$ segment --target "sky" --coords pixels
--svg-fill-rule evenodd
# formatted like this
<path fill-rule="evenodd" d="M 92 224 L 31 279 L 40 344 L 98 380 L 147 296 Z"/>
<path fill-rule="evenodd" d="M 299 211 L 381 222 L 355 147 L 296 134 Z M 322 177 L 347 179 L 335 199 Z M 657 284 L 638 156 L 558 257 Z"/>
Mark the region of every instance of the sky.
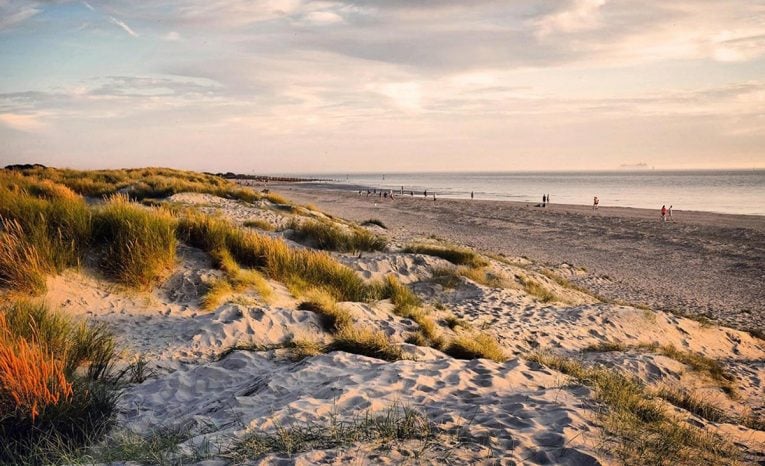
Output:
<path fill-rule="evenodd" d="M 0 164 L 33 163 L 76 168 L 163 166 L 218 172 L 267 173 L 438 171 L 491 171 L 619 169 L 643 165 L 660 169 L 707 168 L 765 168 L 765 0 L 505 0 L 329 0 L 44 1 L 0 0 Z"/>

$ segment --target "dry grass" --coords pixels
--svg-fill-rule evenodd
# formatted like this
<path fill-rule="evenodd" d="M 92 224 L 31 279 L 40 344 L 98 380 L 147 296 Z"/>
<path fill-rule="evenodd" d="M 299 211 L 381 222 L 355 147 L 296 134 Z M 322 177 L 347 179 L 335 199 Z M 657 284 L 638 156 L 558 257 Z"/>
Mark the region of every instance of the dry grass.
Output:
<path fill-rule="evenodd" d="M 389 361 L 394 361 L 402 359 L 404 355 L 400 346 L 392 342 L 384 332 L 366 327 L 354 327 L 348 326 L 343 328 L 335 334 L 335 338 L 327 350 L 334 351 L 343 351 Z"/>
<path fill-rule="evenodd" d="M 334 297 L 327 292 L 321 289 L 310 289 L 302 294 L 306 300 L 299 304 L 298 309 L 310 311 L 319 315 L 324 330 L 334 333 L 352 324 L 352 317 L 349 311 L 340 307 Z"/>
<path fill-rule="evenodd" d="M 635 345 L 627 345 L 621 342 L 603 342 L 595 345 L 591 345 L 584 349 L 584 351 L 606 352 L 622 352 L 630 350 L 650 352 L 668 357 L 689 366 L 691 370 L 704 374 L 718 383 L 723 391 L 730 396 L 735 396 L 734 376 L 725 370 L 721 363 L 716 360 L 694 352 L 678 350 L 674 345 L 659 345 L 655 343 L 643 343 Z"/>
<path fill-rule="evenodd" d="M 443 350 L 447 354 L 458 359 L 472 359 L 481 358 L 490 359 L 497 362 L 503 362 L 508 359 L 498 341 L 491 335 L 484 333 L 472 332 L 459 335 L 455 337 L 447 344 Z"/>
<path fill-rule="evenodd" d="M 516 276 L 516 278 L 523 288 L 525 292 L 534 297 L 539 301 L 544 303 L 551 302 L 561 302 L 563 298 L 561 298 L 539 282 L 525 275 L 521 274 Z"/>
<path fill-rule="evenodd" d="M 228 298 L 233 294 L 234 290 L 228 280 L 224 279 L 216 279 L 207 289 L 202 299 L 201 307 L 205 310 L 212 310 L 218 308 Z"/>
<path fill-rule="evenodd" d="M 723 422 L 731 420 L 725 413 L 725 412 L 697 395 L 678 387 L 662 386 L 654 394 L 663 399 L 676 406 L 704 419 L 714 422 Z"/>
<path fill-rule="evenodd" d="M 291 351 L 290 354 L 290 358 L 294 361 L 299 361 L 303 359 L 325 353 L 327 349 L 322 343 L 316 340 L 302 336 L 295 336 L 290 340 L 289 347 Z"/>
<path fill-rule="evenodd" d="M 346 252 L 369 251 L 380 251 L 386 248 L 386 240 L 360 227 L 352 226 L 343 227 L 328 221 L 310 220 L 301 220 L 293 219 L 287 228 L 293 230 L 293 237 L 296 241 L 308 244 L 319 249 Z"/>
<path fill-rule="evenodd" d="M 462 265 L 474 268 L 483 267 L 487 265 L 487 261 L 474 251 L 468 249 L 455 246 L 420 244 L 414 244 L 405 248 L 403 252 L 409 253 L 429 255 L 442 258 L 456 265 Z"/>
<path fill-rule="evenodd" d="M 372 218 L 361 223 L 362 226 L 370 226 L 374 225 L 384 229 L 387 229 L 387 227 L 381 220 Z"/>
<path fill-rule="evenodd" d="M 265 231 L 275 231 L 276 227 L 268 221 L 261 219 L 252 219 L 244 222 L 243 224 L 245 227 L 256 228 Z"/>
<path fill-rule="evenodd" d="M 506 288 L 509 286 L 506 278 L 499 274 L 492 271 L 485 267 L 478 267 L 459 266 L 455 267 L 438 267 L 433 269 L 433 281 L 448 289 L 456 289 L 462 282 L 460 277 L 464 277 L 482 285 L 493 288 Z"/>
<path fill-rule="evenodd" d="M 616 457 L 619 462 L 625 464 L 654 464 L 659 465 L 682 464 L 736 464 L 740 453 L 733 445 L 718 435 L 700 430 L 668 415 L 660 404 L 648 394 L 642 384 L 617 372 L 600 367 L 587 367 L 574 360 L 549 353 L 537 353 L 530 356 L 529 360 L 537 362 L 572 377 L 582 384 L 593 388 L 597 399 L 604 407 L 602 414 L 604 438 L 603 448 Z"/>

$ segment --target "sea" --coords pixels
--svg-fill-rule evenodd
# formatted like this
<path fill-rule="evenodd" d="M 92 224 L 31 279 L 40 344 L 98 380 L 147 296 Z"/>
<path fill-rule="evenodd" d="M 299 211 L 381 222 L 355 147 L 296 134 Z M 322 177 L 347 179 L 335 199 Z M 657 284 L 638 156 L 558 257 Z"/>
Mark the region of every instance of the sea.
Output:
<path fill-rule="evenodd" d="M 591 205 L 596 195 L 601 206 L 613 206 L 657 209 L 672 205 L 674 210 L 689 210 L 736 214 L 765 215 L 765 169 L 746 170 L 696 170 L 670 171 L 650 170 L 628 171 L 568 172 L 446 172 L 420 173 L 369 173 L 305 175 L 325 179 L 324 183 L 348 190 L 373 189 L 400 192 L 402 188 L 407 195 L 412 191 L 421 197 L 425 190 L 442 198 L 470 198 L 472 192 L 476 199 L 517 201 L 541 204 L 543 195 L 549 195 L 551 203 L 583 205 Z"/>

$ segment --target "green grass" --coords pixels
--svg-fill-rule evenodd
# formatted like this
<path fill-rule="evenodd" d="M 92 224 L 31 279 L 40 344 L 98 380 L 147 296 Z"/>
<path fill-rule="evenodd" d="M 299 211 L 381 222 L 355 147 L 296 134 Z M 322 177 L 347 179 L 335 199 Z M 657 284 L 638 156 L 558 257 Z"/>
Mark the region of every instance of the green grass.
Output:
<path fill-rule="evenodd" d="M 291 456 L 300 452 L 316 450 L 343 449 L 359 443 L 373 444 L 382 446 L 395 442 L 410 440 L 425 440 L 433 437 L 436 431 L 434 426 L 421 411 L 395 406 L 378 413 L 366 412 L 362 415 L 342 421 L 334 412 L 325 423 L 298 423 L 287 425 L 278 425 L 270 432 L 251 432 L 235 445 L 233 459 L 238 462 L 255 459 L 270 453 Z"/>
<path fill-rule="evenodd" d="M 315 220 L 300 220 L 294 219 L 287 228 L 293 230 L 293 239 L 299 242 L 311 245 L 319 249 L 343 252 L 370 251 L 380 251 L 385 249 L 387 244 L 385 239 L 359 227 L 353 226 L 342 227 L 331 222 Z"/>
<path fill-rule="evenodd" d="M 572 377 L 579 383 L 591 387 L 596 398 L 605 408 L 601 413 L 604 437 L 603 447 L 622 464 L 654 464 L 659 465 L 682 464 L 736 464 L 740 453 L 730 442 L 718 435 L 701 430 L 668 415 L 657 401 L 653 399 L 640 382 L 614 371 L 599 367 L 588 367 L 574 360 L 549 353 L 536 353 L 527 358 Z"/>
<path fill-rule="evenodd" d="M 297 291 L 318 287 L 330 293 L 336 300 L 351 301 L 364 301 L 370 297 L 370 290 L 359 276 L 349 268 L 339 263 L 326 253 L 311 250 L 290 248 L 282 239 L 273 238 L 240 228 L 221 218 L 215 218 L 199 214 L 187 215 L 180 220 L 178 230 L 180 239 L 190 245 L 209 252 L 226 250 L 240 266 L 261 269 L 268 277 L 286 284 Z"/>
<path fill-rule="evenodd" d="M 176 240 L 175 232 L 176 221 L 170 213 L 161 209 L 144 208 L 128 201 L 125 196 L 114 196 L 108 200 L 106 204 L 95 211 L 93 218 L 93 243 L 100 249 L 99 267 L 106 274 L 127 285 L 141 289 L 147 289 L 166 275 L 175 264 Z"/>
<path fill-rule="evenodd" d="M 464 265 L 470 267 L 482 267 L 488 265 L 487 261 L 474 251 L 468 249 L 455 246 L 447 246 L 423 244 L 413 244 L 405 248 L 403 252 L 408 253 L 429 255 L 442 258 L 456 265 Z"/>

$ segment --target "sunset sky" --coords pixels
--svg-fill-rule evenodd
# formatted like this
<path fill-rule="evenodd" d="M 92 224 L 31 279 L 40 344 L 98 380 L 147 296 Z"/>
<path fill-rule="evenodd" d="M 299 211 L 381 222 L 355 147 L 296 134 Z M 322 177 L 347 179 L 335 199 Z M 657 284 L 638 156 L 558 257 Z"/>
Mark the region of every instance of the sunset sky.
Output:
<path fill-rule="evenodd" d="M 611 169 L 642 163 L 658 168 L 765 168 L 765 1 L 721 0 L 589 0 L 555 1 L 433 0 L 327 1 L 271 0 L 108 1 L 0 1 L 0 164 L 33 162 L 80 168 L 163 166 L 205 170 L 274 173 L 441 170 L 560 170 Z"/>

